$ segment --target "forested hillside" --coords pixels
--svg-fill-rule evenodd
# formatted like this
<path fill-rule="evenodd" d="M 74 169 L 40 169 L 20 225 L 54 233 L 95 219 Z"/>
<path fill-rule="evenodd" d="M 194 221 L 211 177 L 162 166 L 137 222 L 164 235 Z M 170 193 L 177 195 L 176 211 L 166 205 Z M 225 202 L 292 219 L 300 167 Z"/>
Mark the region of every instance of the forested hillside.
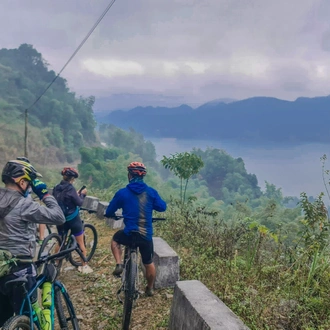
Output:
<path fill-rule="evenodd" d="M 94 143 L 96 139 L 94 130 L 95 126 L 95 121 L 93 117 L 93 111 L 94 97 L 77 97 L 69 88 L 65 79 L 58 77 L 57 79 L 38 102 L 28 111 L 29 129 L 28 141 L 32 159 L 42 159 L 46 162 L 71 162 L 78 158 L 79 154 L 78 150 L 82 145 Z M 2 132 L 0 143 L 1 158 L 8 158 L 12 152 L 23 154 L 24 150 L 24 110 L 32 105 L 56 76 L 55 72 L 48 69 L 48 65 L 39 52 L 30 45 L 24 43 L 17 49 L 0 49 L 0 123 Z"/>
<path fill-rule="evenodd" d="M 101 112 L 96 114 L 96 120 L 104 122 L 108 122 L 125 129 L 132 127 L 148 137 L 172 137 L 186 139 L 228 139 L 261 142 L 268 141 L 280 143 L 298 142 L 330 142 L 330 134 L 327 124 L 330 120 L 330 114 L 328 110 L 330 106 L 330 97 L 300 98 L 293 102 L 267 97 L 256 97 L 227 104 L 222 102 L 216 103 L 207 103 L 195 109 L 185 105 L 173 108 L 159 107 L 137 107 L 128 111 Z"/>

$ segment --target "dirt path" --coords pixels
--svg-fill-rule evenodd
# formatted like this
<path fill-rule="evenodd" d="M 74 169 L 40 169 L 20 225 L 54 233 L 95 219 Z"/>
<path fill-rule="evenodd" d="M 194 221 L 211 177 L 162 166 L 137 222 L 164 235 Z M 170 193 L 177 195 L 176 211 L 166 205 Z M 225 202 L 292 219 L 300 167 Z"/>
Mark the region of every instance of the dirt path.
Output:
<path fill-rule="evenodd" d="M 117 299 L 116 293 L 120 286 L 122 280 L 115 278 L 111 274 L 115 264 L 110 249 L 110 241 L 115 231 L 106 226 L 105 222 L 89 215 L 85 219 L 86 223 L 92 223 L 97 229 L 99 240 L 97 250 L 92 260 L 89 264 L 93 268 L 94 272 L 90 274 L 81 274 L 70 264 L 64 264 L 62 273 L 59 278 L 66 286 L 73 302 L 80 321 L 78 321 L 82 330 L 112 330 L 121 329 L 122 312 L 123 307 Z M 133 310 L 132 329 L 141 329 L 145 330 L 158 329 L 167 329 L 169 316 L 173 293 L 173 289 L 165 289 L 163 290 L 156 290 L 154 297 L 148 297 L 140 296 L 136 306 Z M 141 291 L 144 287 L 144 283 L 141 283 Z"/>

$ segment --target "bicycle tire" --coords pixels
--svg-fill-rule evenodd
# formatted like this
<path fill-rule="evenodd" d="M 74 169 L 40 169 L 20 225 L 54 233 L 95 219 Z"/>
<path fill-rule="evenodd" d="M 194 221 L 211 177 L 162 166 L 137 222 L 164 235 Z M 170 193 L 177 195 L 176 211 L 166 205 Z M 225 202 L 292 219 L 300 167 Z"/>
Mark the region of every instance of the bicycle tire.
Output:
<path fill-rule="evenodd" d="M 45 230 L 45 234 L 48 234 L 46 235 L 44 236 L 46 237 L 52 233 L 52 227 L 51 226 L 47 224 Z"/>
<path fill-rule="evenodd" d="M 87 262 L 91 260 L 96 250 L 98 241 L 98 236 L 96 228 L 92 225 L 90 224 L 84 224 L 84 241 L 87 253 L 86 254 L 86 258 Z M 77 252 L 72 252 L 69 257 L 69 260 L 72 265 L 76 267 L 81 266 L 83 264 L 79 255 Z"/>
<path fill-rule="evenodd" d="M 78 320 L 75 313 L 73 305 L 67 292 L 64 287 L 54 286 L 54 297 L 55 307 L 58 319 L 59 325 L 61 330 L 80 330 Z M 65 306 L 63 303 L 64 300 Z M 66 313 L 68 316 L 67 318 Z"/>
<path fill-rule="evenodd" d="M 38 255 L 38 260 L 44 252 L 47 252 L 47 247 L 48 249 L 48 254 L 51 255 L 56 253 L 56 247 L 60 248 L 61 244 L 62 244 L 62 240 L 61 236 L 55 233 L 52 233 L 45 238 L 40 248 Z M 53 263 L 57 270 L 57 276 L 59 275 L 64 257 L 50 261 Z M 50 252 L 51 248 L 52 249 L 55 248 L 54 251 Z"/>
<path fill-rule="evenodd" d="M 127 269 L 125 273 L 124 299 L 123 316 L 123 323 L 122 321 L 123 330 L 128 330 L 130 326 L 131 317 L 135 295 L 136 288 L 135 286 L 136 282 L 137 270 L 137 256 L 136 252 L 131 252 L 130 258 L 127 263 Z"/>
<path fill-rule="evenodd" d="M 31 330 L 30 321 L 29 317 L 22 315 L 18 315 L 10 318 L 6 321 L 2 328 L 2 330 L 17 330 L 18 328 L 22 330 Z M 34 324 L 32 330 L 37 330 L 37 328 L 35 324 Z"/>

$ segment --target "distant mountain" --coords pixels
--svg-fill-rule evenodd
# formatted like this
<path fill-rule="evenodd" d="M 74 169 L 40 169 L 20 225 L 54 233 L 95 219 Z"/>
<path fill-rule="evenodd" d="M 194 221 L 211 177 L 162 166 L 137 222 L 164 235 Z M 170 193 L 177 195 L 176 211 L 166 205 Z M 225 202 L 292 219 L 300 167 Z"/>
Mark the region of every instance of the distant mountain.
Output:
<path fill-rule="evenodd" d="M 129 110 L 135 107 L 140 106 L 148 106 L 175 107 L 181 105 L 179 104 L 185 103 L 185 99 L 180 96 L 168 96 L 156 94 L 113 94 L 108 96 L 96 98 L 96 101 L 94 107 L 95 112 L 108 112 L 116 110 Z M 200 106 L 201 103 L 196 104 Z"/>
<path fill-rule="evenodd" d="M 299 98 L 294 101 L 287 101 L 269 97 L 255 97 L 230 103 L 218 102 L 209 102 L 195 109 L 185 105 L 173 108 L 161 107 L 137 107 L 128 111 L 116 111 L 103 115 L 101 121 L 105 123 L 111 123 L 122 128 L 127 129 L 131 127 L 140 132 L 147 137 L 170 137 L 192 139 L 226 139 L 283 142 L 330 142 L 330 96 L 325 97 Z"/>

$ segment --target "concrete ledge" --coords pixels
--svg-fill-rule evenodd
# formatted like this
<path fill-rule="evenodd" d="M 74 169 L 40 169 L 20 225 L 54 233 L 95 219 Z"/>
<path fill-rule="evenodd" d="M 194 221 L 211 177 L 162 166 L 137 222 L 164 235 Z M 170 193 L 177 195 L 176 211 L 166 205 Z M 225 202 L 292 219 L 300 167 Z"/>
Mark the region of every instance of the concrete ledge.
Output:
<path fill-rule="evenodd" d="M 124 224 L 123 219 L 116 220 L 109 218 L 105 218 L 106 225 L 110 227 L 112 229 L 122 229 L 124 228 Z"/>
<path fill-rule="evenodd" d="M 179 259 L 177 254 L 162 238 L 158 237 L 153 237 L 154 249 L 154 256 L 153 260 L 155 264 L 156 270 L 156 278 L 154 287 L 157 289 L 161 288 L 174 287 L 176 283 L 179 279 Z"/>
<path fill-rule="evenodd" d="M 186 281 L 177 282 L 174 291 L 169 324 L 169 330 L 244 330 L 249 330 L 239 318 L 218 298 L 202 283 L 196 280 Z"/>
<path fill-rule="evenodd" d="M 102 202 L 102 201 L 98 203 L 97 210 L 97 217 L 100 219 L 104 219 L 104 214 L 109 204 L 108 202 Z"/>
<path fill-rule="evenodd" d="M 95 211 L 97 211 L 98 206 L 99 202 L 99 199 L 95 197 L 91 196 L 86 196 L 83 203 L 82 207 L 85 208 Z"/>

